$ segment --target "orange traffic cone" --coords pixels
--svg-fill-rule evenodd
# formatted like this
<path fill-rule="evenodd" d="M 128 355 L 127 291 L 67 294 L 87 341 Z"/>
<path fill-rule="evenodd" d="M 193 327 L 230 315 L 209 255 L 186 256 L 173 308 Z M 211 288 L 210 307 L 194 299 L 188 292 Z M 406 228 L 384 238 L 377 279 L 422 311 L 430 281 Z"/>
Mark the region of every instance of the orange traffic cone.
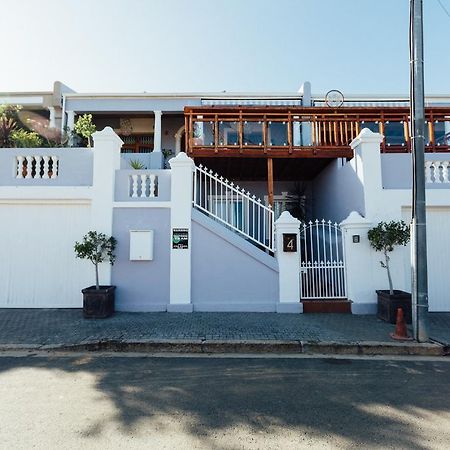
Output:
<path fill-rule="evenodd" d="M 408 336 L 406 324 L 404 317 L 403 309 L 398 307 L 397 311 L 396 324 L 395 332 L 390 334 L 392 339 L 399 340 L 412 340 L 412 338 Z"/>

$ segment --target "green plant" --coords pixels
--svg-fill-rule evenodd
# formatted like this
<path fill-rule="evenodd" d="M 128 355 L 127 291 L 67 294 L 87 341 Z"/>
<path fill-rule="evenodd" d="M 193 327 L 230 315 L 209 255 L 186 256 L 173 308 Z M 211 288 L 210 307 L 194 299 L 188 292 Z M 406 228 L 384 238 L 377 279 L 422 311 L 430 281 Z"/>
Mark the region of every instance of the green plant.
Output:
<path fill-rule="evenodd" d="M 404 221 L 396 221 L 384 222 L 382 221 L 368 232 L 368 238 L 371 245 L 375 250 L 383 252 L 386 261 L 380 261 L 381 266 L 386 269 L 388 277 L 390 293 L 392 296 L 394 292 L 391 273 L 389 264 L 390 260 L 389 253 L 393 251 L 396 246 L 400 245 L 404 246 L 409 242 L 410 238 L 409 228 Z"/>
<path fill-rule="evenodd" d="M 96 126 L 92 122 L 92 114 L 83 114 L 85 115 L 79 116 L 74 126 L 75 132 L 87 140 L 88 144 L 86 145 L 91 148 L 91 139 L 92 135 L 96 130 Z"/>
<path fill-rule="evenodd" d="M 43 146 L 43 140 L 41 136 L 37 133 L 32 131 L 28 131 L 20 128 L 15 130 L 11 133 L 10 140 L 14 147 L 21 148 L 35 148 Z"/>
<path fill-rule="evenodd" d="M 74 248 L 77 258 L 86 259 L 93 263 L 95 267 L 96 285 L 96 290 L 100 289 L 99 285 L 98 264 L 107 261 L 112 265 L 114 264 L 115 260 L 114 250 L 115 250 L 117 242 L 113 236 L 109 237 L 105 234 L 94 231 L 89 231 L 83 238 L 82 242 L 76 242 Z"/>
<path fill-rule="evenodd" d="M 130 167 L 135 170 L 141 170 L 146 169 L 145 165 L 139 160 L 137 159 L 131 159 L 129 162 Z"/>
<path fill-rule="evenodd" d="M 21 107 L 17 105 L 10 105 L 6 104 L 4 105 L 0 105 L 0 147 L 4 148 L 13 147 L 12 135 L 14 131 L 18 128 L 18 113 L 21 109 Z"/>

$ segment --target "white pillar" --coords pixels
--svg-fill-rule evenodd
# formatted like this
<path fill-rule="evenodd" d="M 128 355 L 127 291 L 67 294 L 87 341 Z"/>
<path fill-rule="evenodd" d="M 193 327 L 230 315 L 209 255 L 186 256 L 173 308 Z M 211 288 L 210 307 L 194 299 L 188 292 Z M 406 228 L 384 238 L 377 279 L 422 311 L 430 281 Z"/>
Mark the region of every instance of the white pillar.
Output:
<path fill-rule="evenodd" d="M 293 217 L 288 211 L 284 211 L 277 220 L 275 224 L 276 260 L 277 258 L 279 269 L 279 300 L 275 311 L 283 313 L 298 313 L 303 312 L 303 306 L 300 300 L 300 280 L 299 276 L 300 258 L 300 244 L 299 240 L 300 228 L 300 224 L 299 220 Z M 283 234 L 291 234 L 295 241 L 296 251 L 288 252 L 283 250 Z"/>
<path fill-rule="evenodd" d="M 355 157 L 351 162 L 354 166 L 355 171 L 363 187 L 364 192 L 365 216 L 373 220 L 381 216 L 386 206 L 381 195 L 382 187 L 381 157 L 380 150 L 380 145 L 383 139 L 382 135 L 378 133 L 374 133 L 365 127 L 356 138 L 350 144 L 355 153 Z"/>
<path fill-rule="evenodd" d="M 377 302 L 375 290 L 379 287 L 375 278 L 375 272 L 379 269 L 373 266 L 374 262 L 374 251 L 371 249 L 367 234 L 372 225 L 372 223 L 354 211 L 340 224 L 342 231 L 343 247 L 346 265 L 347 296 L 352 302 L 352 313 L 357 314 L 376 314 Z"/>
<path fill-rule="evenodd" d="M 91 229 L 111 236 L 113 227 L 113 207 L 115 187 L 115 171 L 120 169 L 120 153 L 123 142 L 111 127 L 106 127 L 104 130 L 93 133 L 94 148 L 92 149 L 93 157 L 93 190 L 91 208 Z M 101 281 L 102 284 L 111 284 L 111 265 L 106 263 L 99 266 Z"/>
<path fill-rule="evenodd" d="M 160 111 L 154 111 L 155 120 L 154 123 L 154 147 L 153 152 L 161 152 L 162 148 L 162 139 L 161 124 L 161 120 L 162 112 Z"/>
<path fill-rule="evenodd" d="M 50 106 L 48 107 L 49 113 L 49 127 L 51 128 L 55 128 L 56 126 L 55 108 L 56 107 Z"/>
<path fill-rule="evenodd" d="M 73 111 L 68 111 L 66 112 L 67 116 L 67 127 L 68 129 L 72 130 L 74 129 L 75 117 L 75 112 Z"/>
<path fill-rule="evenodd" d="M 171 224 L 170 247 L 170 303 L 166 310 L 170 312 L 193 312 L 193 307 L 191 300 L 191 251 L 192 243 L 191 228 L 192 206 L 192 194 L 194 161 L 181 151 L 177 156 L 169 161 L 171 168 Z M 172 238 L 179 233 L 188 235 L 188 239 L 187 244 L 187 248 L 176 248 L 176 243 Z"/>

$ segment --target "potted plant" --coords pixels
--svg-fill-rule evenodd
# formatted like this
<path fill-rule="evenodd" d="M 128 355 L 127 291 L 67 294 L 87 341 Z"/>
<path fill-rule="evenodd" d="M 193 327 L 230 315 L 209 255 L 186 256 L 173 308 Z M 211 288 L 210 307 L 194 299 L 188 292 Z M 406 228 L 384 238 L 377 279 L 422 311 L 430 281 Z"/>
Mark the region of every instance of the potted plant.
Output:
<path fill-rule="evenodd" d="M 86 259 L 93 263 L 95 270 L 96 284 L 82 290 L 83 296 L 83 314 L 85 318 L 105 318 L 111 316 L 114 312 L 115 286 L 105 286 L 99 284 L 98 265 L 106 261 L 113 265 L 115 260 L 114 252 L 116 245 L 116 239 L 95 231 L 89 231 L 83 238 L 82 242 L 76 242 L 74 247 L 75 253 L 77 258 Z"/>
<path fill-rule="evenodd" d="M 143 162 L 138 159 L 131 159 L 129 162 L 130 167 L 135 170 L 142 170 L 146 169 L 146 167 Z"/>
<path fill-rule="evenodd" d="M 402 307 L 407 323 L 411 323 L 411 294 L 400 290 L 394 290 L 393 285 L 390 264 L 390 258 L 389 254 L 393 251 L 395 247 L 400 245 L 404 246 L 409 242 L 410 238 L 409 228 L 404 221 L 391 221 L 389 222 L 381 222 L 375 227 L 368 231 L 368 238 L 371 245 L 375 250 L 383 252 L 384 256 L 384 261 L 380 261 L 381 266 L 387 271 L 389 286 L 389 290 L 377 290 L 378 300 L 377 314 L 379 318 L 394 324 L 396 320 L 397 309 Z"/>
<path fill-rule="evenodd" d="M 82 137 L 87 140 L 87 147 L 91 148 L 91 140 L 92 134 L 96 131 L 96 127 L 92 120 L 92 114 L 83 114 L 85 115 L 79 116 L 74 126 L 75 132 Z"/>

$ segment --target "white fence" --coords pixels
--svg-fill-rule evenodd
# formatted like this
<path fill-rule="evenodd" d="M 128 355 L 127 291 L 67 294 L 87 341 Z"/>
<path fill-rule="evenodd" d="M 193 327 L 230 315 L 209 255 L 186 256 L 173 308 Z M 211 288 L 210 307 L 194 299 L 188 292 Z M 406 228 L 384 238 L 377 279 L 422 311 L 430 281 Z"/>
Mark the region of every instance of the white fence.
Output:
<path fill-rule="evenodd" d="M 450 161 L 425 161 L 425 175 L 426 183 L 431 184 L 442 184 L 442 183 L 446 184 L 450 183 L 449 171 L 450 167 Z"/>
<path fill-rule="evenodd" d="M 17 179 L 53 179 L 57 178 L 59 170 L 59 159 L 57 156 L 41 155 L 18 155 L 16 157 L 15 170 Z"/>
<path fill-rule="evenodd" d="M 154 173 L 147 172 L 141 173 L 133 174 L 129 176 L 129 196 L 132 198 L 154 198 L 158 196 L 158 177 Z"/>
<path fill-rule="evenodd" d="M 301 299 L 341 299 L 346 298 L 346 284 L 345 261 L 343 252 L 341 231 L 338 224 L 323 220 L 300 224 L 300 293 Z"/>
<path fill-rule="evenodd" d="M 274 251 L 274 216 L 272 208 L 263 204 L 258 198 L 238 186 L 201 165 L 195 168 L 193 198 L 193 206 L 240 234 L 245 238 L 267 250 Z"/>

